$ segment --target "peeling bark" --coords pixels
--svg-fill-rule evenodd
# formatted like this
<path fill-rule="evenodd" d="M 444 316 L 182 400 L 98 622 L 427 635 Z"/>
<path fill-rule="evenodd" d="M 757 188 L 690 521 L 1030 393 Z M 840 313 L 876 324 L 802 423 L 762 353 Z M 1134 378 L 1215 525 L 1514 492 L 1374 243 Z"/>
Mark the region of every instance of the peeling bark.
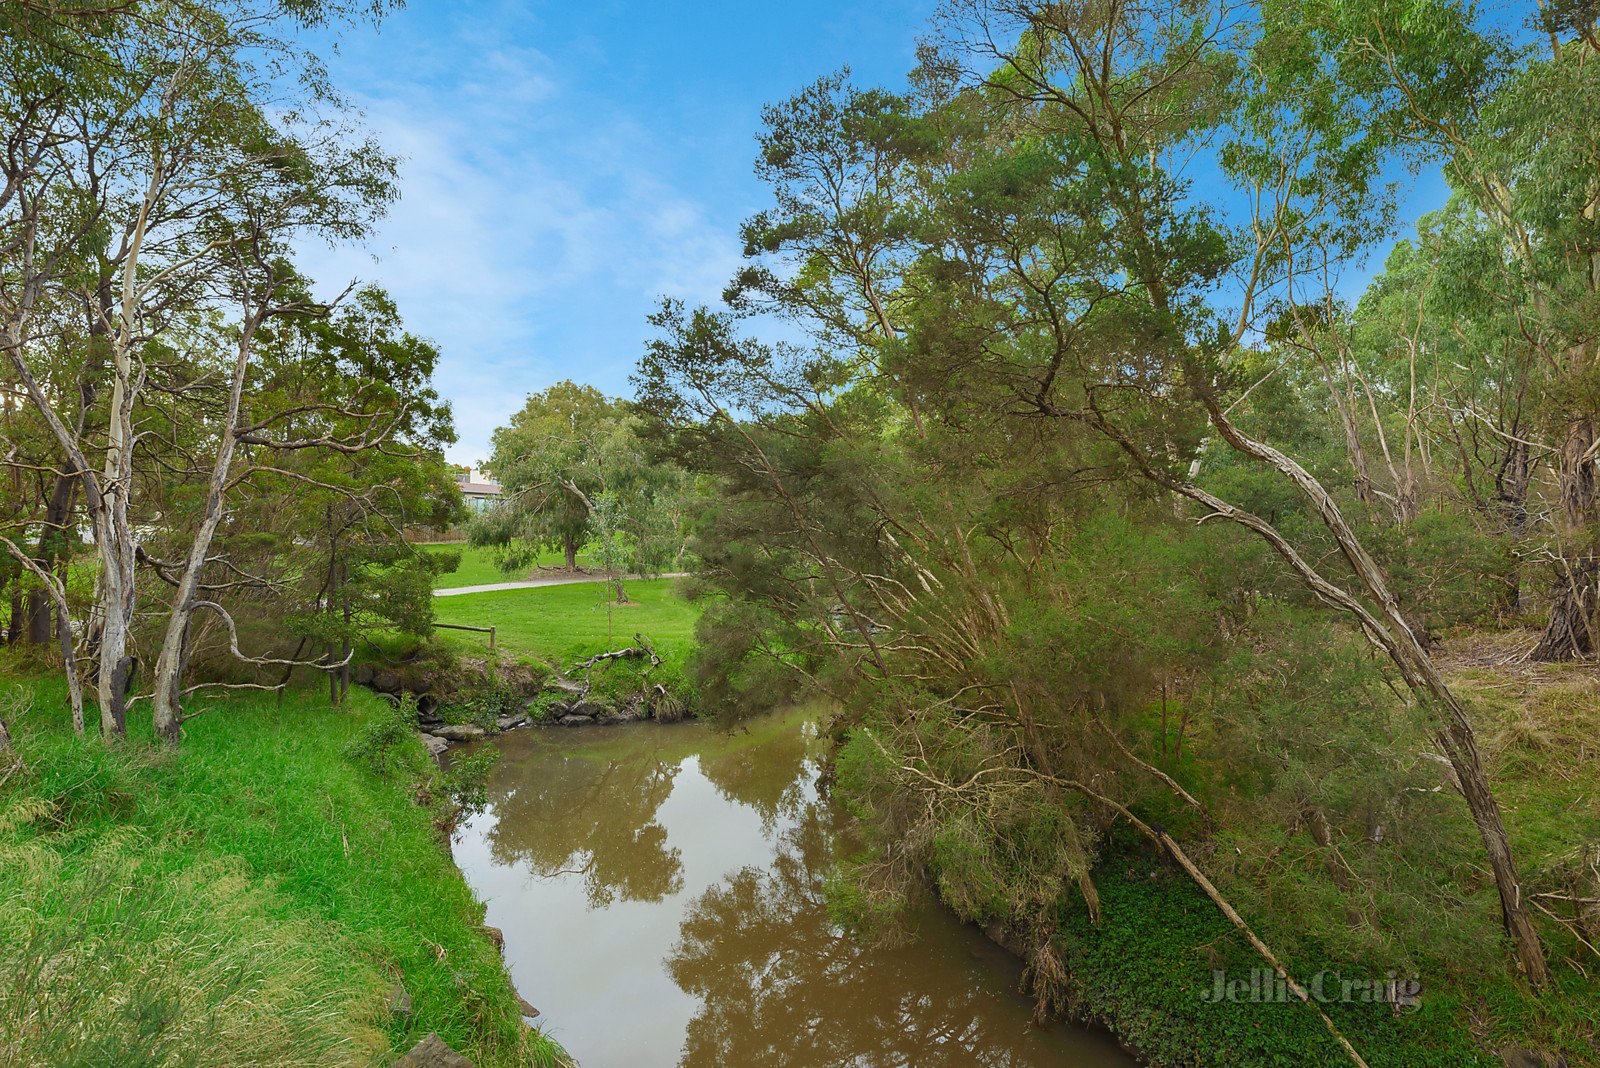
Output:
<path fill-rule="evenodd" d="M 1592 658 L 1600 653 L 1600 544 L 1600 487 L 1597 483 L 1595 454 L 1600 447 L 1595 418 L 1588 416 L 1573 420 L 1559 455 L 1558 479 L 1563 534 L 1575 543 L 1573 555 L 1557 558 L 1558 574 L 1549 621 L 1529 658 L 1540 662 Z"/>

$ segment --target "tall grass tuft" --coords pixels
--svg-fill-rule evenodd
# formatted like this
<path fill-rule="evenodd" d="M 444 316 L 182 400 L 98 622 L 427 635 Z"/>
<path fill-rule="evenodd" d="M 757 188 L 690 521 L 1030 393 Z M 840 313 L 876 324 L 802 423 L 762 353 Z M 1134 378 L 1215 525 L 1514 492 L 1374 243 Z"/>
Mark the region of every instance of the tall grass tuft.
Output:
<path fill-rule="evenodd" d="M 483 1068 L 533 1068 L 567 1063 L 558 1046 L 523 1023 L 503 961 L 481 931 L 483 912 L 438 841 L 434 812 L 419 806 L 414 768 L 437 775 L 408 725 L 372 695 L 358 694 L 338 709 L 310 690 L 277 697 L 224 695 L 208 698 L 176 754 L 149 743 L 145 725 L 130 721 L 130 739 L 116 747 L 72 735 L 59 681 L 25 676 L 17 681 L 33 691 L 12 722 L 19 764 L 0 771 L 0 1066 L 11 1068 L 162 1068 L 385 1065 L 432 1031 Z M 385 1001 L 397 981 L 415 1002 L 411 1014 L 392 1014 Z M 359 739 L 380 739 L 391 760 L 365 761 Z M 454 786 L 433 789 L 454 804 Z"/>
<path fill-rule="evenodd" d="M 277 895 L 232 863 L 208 861 L 166 878 L 146 860 L 159 847 L 133 832 L 103 834 L 80 856 L 69 856 L 38 841 L 0 847 L 0 864 L 10 872 L 0 924 L 0 1064 L 25 1068 L 183 1068 L 202 1065 L 340 1066 L 369 1064 L 388 1043 L 376 1029 L 350 1027 L 372 997 L 358 998 L 346 972 L 334 983 L 336 942 L 305 924 L 273 918 Z M 0 814 L 0 824 L 52 819 L 54 806 L 26 798 Z M 368 983 L 375 996 L 380 978 L 374 968 Z"/>

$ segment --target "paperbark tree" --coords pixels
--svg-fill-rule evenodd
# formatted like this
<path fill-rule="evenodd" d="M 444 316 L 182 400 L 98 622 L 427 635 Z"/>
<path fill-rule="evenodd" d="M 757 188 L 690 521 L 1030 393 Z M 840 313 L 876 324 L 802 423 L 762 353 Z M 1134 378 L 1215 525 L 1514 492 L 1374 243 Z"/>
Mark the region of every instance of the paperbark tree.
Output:
<path fill-rule="evenodd" d="M 349 238 L 388 196 L 392 162 L 339 127 L 341 107 L 313 58 L 272 34 L 281 24 L 336 18 L 344 4 L 192 3 L 152 7 L 139 19 L 47 20 L 5 52 L 9 140 L 0 226 L 9 256 L 0 306 L 0 340 L 20 385 L 50 430 L 93 533 L 98 562 L 94 614 L 88 629 L 103 733 L 122 735 L 135 662 L 129 653 L 140 566 L 137 457 L 146 445 L 137 414 L 152 377 L 173 352 L 158 340 L 184 317 L 199 314 L 227 293 L 226 278 L 248 250 L 261 251 L 299 231 Z M 77 390 L 51 390 L 40 361 L 49 308 L 79 306 L 89 317 L 89 355 Z M 218 451 L 218 468 L 226 469 L 232 445 Z M 90 418 L 90 408 L 103 397 L 103 416 Z M 284 85 L 297 86 L 298 101 L 284 98 Z M 215 530 L 209 515 L 199 530 Z"/>

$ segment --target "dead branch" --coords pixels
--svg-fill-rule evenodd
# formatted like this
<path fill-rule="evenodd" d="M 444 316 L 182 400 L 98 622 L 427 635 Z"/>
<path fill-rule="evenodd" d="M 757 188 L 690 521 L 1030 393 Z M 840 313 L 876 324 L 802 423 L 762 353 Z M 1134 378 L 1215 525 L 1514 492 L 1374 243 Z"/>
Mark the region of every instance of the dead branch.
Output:
<path fill-rule="evenodd" d="M 84 734 L 84 711 L 82 685 L 77 672 L 77 663 L 69 608 L 64 583 L 31 558 L 11 539 L 0 535 L 0 542 L 21 565 L 43 584 L 50 596 L 56 612 L 56 623 L 69 695 L 73 726 L 76 733 Z"/>
<path fill-rule="evenodd" d="M 1203 805 L 1167 773 L 1138 757 L 1127 746 L 1103 718 L 1098 720 L 1099 725 L 1123 755 L 1143 770 L 1158 778 L 1200 816 L 1205 830 L 1209 834 L 1213 826 L 1210 815 Z"/>
<path fill-rule="evenodd" d="M 243 653 L 239 647 L 236 626 L 231 614 L 219 604 L 211 601 L 197 600 L 194 605 L 196 610 L 203 608 L 210 609 L 221 617 L 228 631 L 230 651 L 235 658 L 243 662 L 261 665 L 292 666 L 304 666 L 327 670 L 344 666 L 349 663 L 353 655 L 353 651 L 337 662 L 314 661 L 265 657 L 254 657 Z M 278 687 L 261 687 L 273 689 Z"/>
<path fill-rule="evenodd" d="M 636 645 L 599 654 L 577 661 L 568 672 L 568 676 L 581 669 L 584 674 L 579 700 L 586 699 L 592 687 L 592 673 L 595 667 L 624 659 L 648 659 L 650 663 L 644 674 L 647 683 L 649 671 L 659 666 L 662 662 L 653 647 L 652 643 L 640 633 L 636 633 L 634 637 Z"/>
<path fill-rule="evenodd" d="M 1368 1068 L 1367 1063 L 1343 1035 L 1333 1021 L 1260 938 L 1173 838 L 1164 831 L 1146 824 L 1123 805 L 1076 781 L 1041 775 L 1046 779 L 1110 808 L 1126 819 L 1141 833 L 1160 846 L 1177 862 L 1232 924 L 1245 935 L 1259 955 L 1271 965 L 1293 993 L 1316 1012 L 1328 1030 L 1353 1063 L 1363 1068 Z"/>

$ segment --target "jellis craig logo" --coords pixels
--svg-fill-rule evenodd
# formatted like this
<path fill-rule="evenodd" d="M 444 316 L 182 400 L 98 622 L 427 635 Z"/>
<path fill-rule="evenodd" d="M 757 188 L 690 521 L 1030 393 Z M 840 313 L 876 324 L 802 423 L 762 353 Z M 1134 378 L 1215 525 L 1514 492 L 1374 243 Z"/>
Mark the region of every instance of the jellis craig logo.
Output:
<path fill-rule="evenodd" d="M 1392 1005 L 1396 1012 L 1413 1011 L 1421 1006 L 1422 983 L 1417 977 L 1402 977 L 1392 971 L 1381 977 L 1348 977 L 1335 970 L 1325 970 L 1310 976 L 1303 986 L 1311 998 L 1322 1003 L 1386 1003 Z M 1276 1003 L 1300 1000 L 1283 977 L 1272 969 L 1255 968 L 1245 977 L 1231 975 L 1223 969 L 1214 970 L 1211 988 L 1201 990 L 1200 999 L 1205 1002 Z"/>

